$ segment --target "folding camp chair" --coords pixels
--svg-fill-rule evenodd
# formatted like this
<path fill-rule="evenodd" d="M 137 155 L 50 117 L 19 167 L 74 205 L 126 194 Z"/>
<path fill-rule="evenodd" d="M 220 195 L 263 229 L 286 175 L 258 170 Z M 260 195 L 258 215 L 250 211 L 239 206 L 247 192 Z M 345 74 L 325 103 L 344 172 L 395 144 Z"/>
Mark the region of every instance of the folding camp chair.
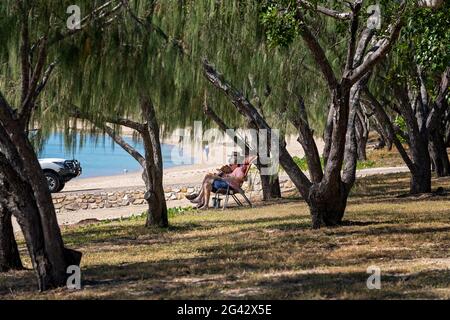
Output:
<path fill-rule="evenodd" d="M 221 200 L 220 195 L 221 195 L 225 196 L 225 200 L 223 205 L 222 210 L 225 210 L 227 207 L 230 195 L 232 197 L 238 206 L 243 206 L 243 203 L 238 199 L 237 194 L 240 194 L 249 205 L 251 207 L 253 207 L 252 203 L 246 195 L 244 190 L 242 188 L 242 184 L 238 189 L 232 188 L 229 184 L 226 189 L 219 189 L 212 192 L 216 194 L 215 195 L 213 199 L 214 203 L 214 207 L 217 209 L 220 208 L 220 204 Z M 252 163 L 250 163 L 245 173 L 245 177 L 244 180 L 247 180 L 248 174 L 252 165 Z M 220 180 L 224 181 L 226 180 L 222 179 Z"/>

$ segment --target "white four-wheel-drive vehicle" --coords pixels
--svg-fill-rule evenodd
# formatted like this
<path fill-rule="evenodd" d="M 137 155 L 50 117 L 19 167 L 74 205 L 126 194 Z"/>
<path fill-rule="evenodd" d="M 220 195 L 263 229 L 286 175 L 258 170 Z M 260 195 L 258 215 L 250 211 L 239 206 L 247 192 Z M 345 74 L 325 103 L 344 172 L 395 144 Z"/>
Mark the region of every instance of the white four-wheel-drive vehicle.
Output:
<path fill-rule="evenodd" d="M 74 178 L 78 177 L 82 173 L 82 169 L 79 161 L 75 160 L 69 160 L 53 158 L 46 159 L 39 159 L 39 162 L 43 170 L 48 182 L 49 189 L 51 193 L 56 193 L 62 191 L 65 186 L 65 183 L 69 181 Z"/>

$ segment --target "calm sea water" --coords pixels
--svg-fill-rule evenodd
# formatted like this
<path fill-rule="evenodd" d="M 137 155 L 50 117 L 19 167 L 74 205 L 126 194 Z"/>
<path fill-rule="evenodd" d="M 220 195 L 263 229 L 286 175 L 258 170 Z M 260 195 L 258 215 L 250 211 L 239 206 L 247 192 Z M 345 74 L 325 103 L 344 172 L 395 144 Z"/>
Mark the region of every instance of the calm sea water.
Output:
<path fill-rule="evenodd" d="M 65 147 L 63 135 L 56 133 L 50 136 L 38 158 L 55 158 L 76 159 L 80 161 L 83 169 L 83 173 L 81 178 L 124 174 L 124 170 L 131 172 L 140 170 L 141 168 L 137 161 L 133 158 L 120 147 L 114 143 L 110 137 L 87 137 L 81 145 L 78 141 L 76 146 L 69 148 Z M 171 160 L 171 154 L 175 146 L 162 144 L 162 148 L 164 169 L 176 166 Z M 130 138 L 124 138 L 128 143 L 136 148 L 142 153 L 144 150 L 142 144 L 135 142 Z M 80 140 L 78 135 L 76 141 Z"/>

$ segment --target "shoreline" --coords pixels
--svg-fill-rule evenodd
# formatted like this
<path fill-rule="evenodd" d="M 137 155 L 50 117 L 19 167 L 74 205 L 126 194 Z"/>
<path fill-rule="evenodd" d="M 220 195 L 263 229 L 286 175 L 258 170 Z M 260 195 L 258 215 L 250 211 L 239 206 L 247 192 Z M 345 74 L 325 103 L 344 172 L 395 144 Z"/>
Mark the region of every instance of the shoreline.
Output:
<path fill-rule="evenodd" d="M 211 172 L 216 172 L 216 169 L 224 165 L 226 161 L 223 155 L 223 146 L 219 143 L 211 147 L 209 161 L 202 161 L 202 158 L 197 159 L 199 163 L 187 164 L 176 165 L 170 168 L 164 169 L 164 177 L 163 179 L 164 187 L 179 186 L 187 184 L 201 184 L 205 175 Z M 113 189 L 119 189 L 139 187 L 143 187 L 144 183 L 142 179 L 142 169 L 137 171 L 129 172 L 125 174 L 117 174 L 105 176 L 89 177 L 85 177 L 81 176 L 72 180 L 67 183 L 65 188 L 62 193 L 70 193 L 86 191 Z M 304 153 L 300 145 L 297 141 L 295 136 L 291 136 L 286 139 L 288 151 L 294 156 L 303 157 Z M 319 150 L 323 150 L 323 142 L 320 138 L 316 140 Z M 171 140 L 163 140 L 162 143 L 177 146 L 177 144 L 173 144 Z"/>

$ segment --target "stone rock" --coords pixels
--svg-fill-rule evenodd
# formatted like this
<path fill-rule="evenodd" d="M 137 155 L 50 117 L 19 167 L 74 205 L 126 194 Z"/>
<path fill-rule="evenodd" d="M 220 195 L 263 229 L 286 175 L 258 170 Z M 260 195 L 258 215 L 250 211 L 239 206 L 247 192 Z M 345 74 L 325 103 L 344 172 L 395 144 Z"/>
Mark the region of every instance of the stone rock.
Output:
<path fill-rule="evenodd" d="M 55 209 L 58 210 L 63 208 L 63 204 L 61 203 L 56 203 L 58 204 L 54 204 Z"/>
<path fill-rule="evenodd" d="M 75 211 L 80 209 L 80 206 L 76 203 L 71 203 L 73 204 L 69 204 L 64 207 L 65 210 L 71 211 Z"/>
<path fill-rule="evenodd" d="M 187 193 L 190 194 L 194 193 L 195 192 L 195 188 L 189 187 L 191 188 L 187 188 Z"/>
<path fill-rule="evenodd" d="M 290 180 L 286 182 L 284 186 L 286 188 L 290 188 L 294 187 L 293 182 L 292 184 L 292 180 L 291 182 Z"/>

